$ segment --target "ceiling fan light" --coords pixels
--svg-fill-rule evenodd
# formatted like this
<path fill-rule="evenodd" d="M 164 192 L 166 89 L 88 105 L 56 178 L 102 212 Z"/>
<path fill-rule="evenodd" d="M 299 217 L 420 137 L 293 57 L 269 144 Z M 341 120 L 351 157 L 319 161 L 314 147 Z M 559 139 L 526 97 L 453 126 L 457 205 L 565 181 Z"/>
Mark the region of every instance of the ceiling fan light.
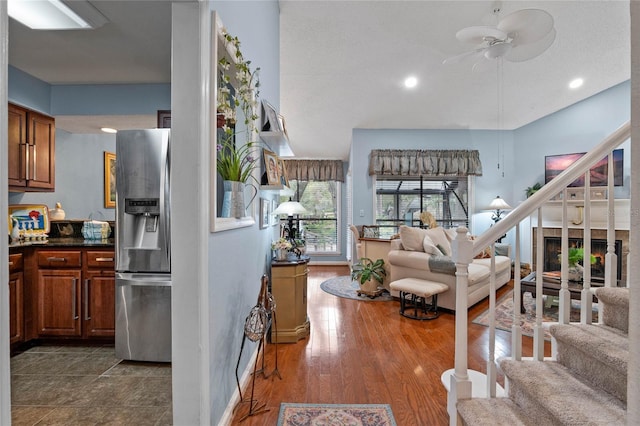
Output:
<path fill-rule="evenodd" d="M 506 42 L 498 42 L 488 47 L 485 51 L 484 56 L 488 59 L 495 59 L 502 56 L 506 55 L 510 51 L 512 47 L 510 43 Z"/>

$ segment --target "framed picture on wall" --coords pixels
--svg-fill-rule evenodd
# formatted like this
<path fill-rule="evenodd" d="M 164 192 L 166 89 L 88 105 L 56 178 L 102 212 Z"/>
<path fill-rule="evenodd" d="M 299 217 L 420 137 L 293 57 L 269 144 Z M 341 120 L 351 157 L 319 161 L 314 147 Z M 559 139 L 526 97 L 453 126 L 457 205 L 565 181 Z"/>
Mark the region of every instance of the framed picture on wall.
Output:
<path fill-rule="evenodd" d="M 116 204 L 116 155 L 117 154 L 105 151 L 104 154 L 104 208 L 115 208 Z"/>
<path fill-rule="evenodd" d="M 271 201 L 260 197 L 260 228 L 266 228 L 269 226 L 271 214 Z"/>
<path fill-rule="evenodd" d="M 279 218 L 277 214 L 273 214 L 273 213 L 276 209 L 278 204 L 276 200 L 271 200 L 271 212 L 272 212 L 270 216 L 270 225 L 273 226 L 278 225 L 279 221 Z"/>
<path fill-rule="evenodd" d="M 274 152 L 264 149 L 263 152 L 264 164 L 266 172 L 267 180 L 267 185 L 280 185 L 280 179 L 278 171 L 278 157 Z"/>

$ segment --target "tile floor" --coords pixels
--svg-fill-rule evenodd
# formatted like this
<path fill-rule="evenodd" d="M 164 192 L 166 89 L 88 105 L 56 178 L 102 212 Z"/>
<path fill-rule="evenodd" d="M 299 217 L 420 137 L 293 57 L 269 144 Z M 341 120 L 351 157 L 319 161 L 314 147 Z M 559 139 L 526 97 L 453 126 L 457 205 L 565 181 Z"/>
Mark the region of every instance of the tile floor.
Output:
<path fill-rule="evenodd" d="M 12 422 L 14 426 L 37 425 L 172 425 L 171 400 L 171 365 L 167 363 L 153 363 L 125 361 L 115 358 L 114 346 L 36 346 L 11 358 Z"/>

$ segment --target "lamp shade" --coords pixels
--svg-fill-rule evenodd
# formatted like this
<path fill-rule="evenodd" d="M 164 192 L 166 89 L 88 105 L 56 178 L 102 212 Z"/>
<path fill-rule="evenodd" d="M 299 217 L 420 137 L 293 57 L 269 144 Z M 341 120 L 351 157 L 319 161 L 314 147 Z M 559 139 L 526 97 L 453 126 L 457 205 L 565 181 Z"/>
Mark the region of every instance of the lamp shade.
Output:
<path fill-rule="evenodd" d="M 294 201 L 288 201 L 283 203 L 282 203 L 274 210 L 273 214 L 279 215 L 283 215 L 292 216 L 296 214 L 305 214 L 309 212 L 298 202 Z"/>
<path fill-rule="evenodd" d="M 499 196 L 497 196 L 490 204 L 488 209 L 493 210 L 509 210 L 513 208 L 508 204 Z"/>

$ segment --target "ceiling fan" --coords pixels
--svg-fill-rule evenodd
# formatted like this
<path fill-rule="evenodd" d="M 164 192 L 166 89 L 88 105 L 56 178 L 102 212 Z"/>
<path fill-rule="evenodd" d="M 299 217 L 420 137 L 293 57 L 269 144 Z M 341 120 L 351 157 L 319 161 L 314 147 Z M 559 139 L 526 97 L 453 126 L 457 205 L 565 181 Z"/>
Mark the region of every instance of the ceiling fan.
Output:
<path fill-rule="evenodd" d="M 539 9 L 523 9 L 514 12 L 499 20 L 497 26 L 475 26 L 464 28 L 456 33 L 456 38 L 462 42 L 478 45 L 476 49 L 445 59 L 442 63 L 447 64 L 457 63 L 469 59 L 474 59 L 473 71 L 480 71 L 488 67 L 492 60 L 500 58 L 513 62 L 522 62 L 533 58 L 541 54 L 551 46 L 555 39 L 556 34 L 553 17 L 546 11 Z M 496 7 L 494 14 L 498 13 L 500 9 Z"/>

